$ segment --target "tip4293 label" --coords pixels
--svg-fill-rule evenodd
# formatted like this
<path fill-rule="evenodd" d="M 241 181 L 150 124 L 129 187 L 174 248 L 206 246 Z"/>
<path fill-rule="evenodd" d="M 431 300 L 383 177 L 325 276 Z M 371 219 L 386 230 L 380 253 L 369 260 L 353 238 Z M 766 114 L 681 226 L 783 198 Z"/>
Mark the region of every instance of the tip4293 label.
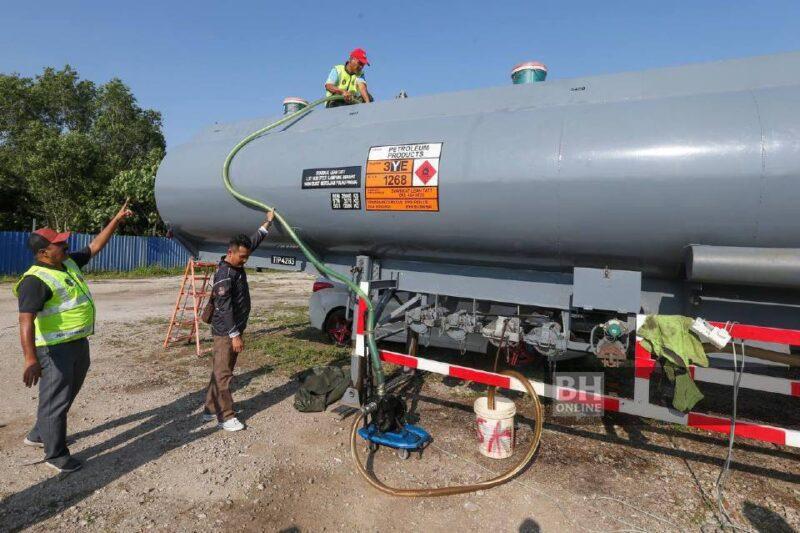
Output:
<path fill-rule="evenodd" d="M 379 146 L 372 147 L 369 152 L 365 180 L 365 193 L 366 211 L 439 211 L 439 164 L 443 142 Z"/>

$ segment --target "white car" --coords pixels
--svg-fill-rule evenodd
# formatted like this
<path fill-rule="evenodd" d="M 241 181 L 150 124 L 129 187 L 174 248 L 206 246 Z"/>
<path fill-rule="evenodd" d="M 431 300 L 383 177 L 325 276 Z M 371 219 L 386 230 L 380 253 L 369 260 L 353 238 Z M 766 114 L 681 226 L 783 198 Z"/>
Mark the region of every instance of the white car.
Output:
<path fill-rule="evenodd" d="M 352 336 L 352 313 L 349 321 L 347 310 L 349 299 L 349 291 L 345 285 L 322 278 L 315 281 L 309 304 L 309 312 L 311 325 L 315 328 L 325 332 L 329 339 L 338 346 L 345 346 L 350 343 Z M 464 343 L 460 343 L 446 335 L 440 335 L 438 328 L 433 328 L 429 334 L 421 335 L 419 341 L 421 346 L 431 346 L 486 353 L 488 340 L 480 334 L 469 333 Z M 396 323 L 391 325 L 376 327 L 376 338 L 383 340 L 402 343 L 406 343 L 406 329 Z M 398 301 L 402 302 L 408 300 L 408 293 L 398 292 L 397 299 L 393 299 L 387 304 L 385 313 L 389 313 L 400 305 Z M 397 332 L 389 335 L 393 331 Z"/>

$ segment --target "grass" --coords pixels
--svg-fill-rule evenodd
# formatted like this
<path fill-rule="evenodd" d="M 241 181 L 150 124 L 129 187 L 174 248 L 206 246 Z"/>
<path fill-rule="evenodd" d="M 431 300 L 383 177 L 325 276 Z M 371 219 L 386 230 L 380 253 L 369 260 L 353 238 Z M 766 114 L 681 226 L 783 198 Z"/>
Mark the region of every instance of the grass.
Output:
<path fill-rule="evenodd" d="M 107 271 L 87 272 L 83 275 L 90 280 L 119 279 L 130 279 L 177 276 L 184 275 L 185 266 L 168 268 L 155 265 L 156 266 L 141 267 L 128 271 Z M 0 275 L 0 283 L 14 283 L 19 280 L 20 275 Z"/>
<path fill-rule="evenodd" d="M 131 279 L 157 277 L 161 277 L 178 276 L 183 275 L 185 268 L 184 266 L 169 268 L 155 265 L 146 267 L 138 267 L 129 271 L 108 271 L 86 272 L 85 277 L 92 280 L 109 279 Z"/>
<path fill-rule="evenodd" d="M 87 279 L 92 280 L 127 279 L 135 279 L 161 277 L 182 276 L 185 270 L 185 266 L 171 267 L 170 268 L 154 265 L 155 266 L 141 267 L 128 271 L 101 271 L 85 272 L 84 275 Z M 257 275 L 254 268 L 248 268 L 247 271 L 251 271 L 257 281 L 260 274 L 266 275 L 285 274 L 287 271 L 265 268 L 261 269 Z M 15 283 L 19 280 L 20 275 L 0 275 L 0 283 Z"/>
<path fill-rule="evenodd" d="M 319 365 L 328 365 L 349 360 L 350 348 L 338 348 L 329 342 L 324 333 L 310 326 L 307 307 L 279 307 L 252 317 L 246 337 L 246 349 L 250 363 L 255 366 L 269 365 L 278 370 L 293 373 Z"/>

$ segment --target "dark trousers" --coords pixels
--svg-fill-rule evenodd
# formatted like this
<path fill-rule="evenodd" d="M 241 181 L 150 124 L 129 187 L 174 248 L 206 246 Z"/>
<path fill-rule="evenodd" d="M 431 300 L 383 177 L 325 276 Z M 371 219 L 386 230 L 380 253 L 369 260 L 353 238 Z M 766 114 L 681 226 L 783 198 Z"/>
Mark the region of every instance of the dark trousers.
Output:
<path fill-rule="evenodd" d="M 61 344 L 35 348 L 42 370 L 42 374 L 39 384 L 39 399 L 36 423 L 27 437 L 31 440 L 44 442 L 45 460 L 60 466 L 71 456 L 66 444 L 67 426 L 67 414 L 82 386 L 90 365 L 89 341 L 85 338 Z"/>
<path fill-rule="evenodd" d="M 213 336 L 213 353 L 212 372 L 206 397 L 205 408 L 206 413 L 216 414 L 219 420 L 225 421 L 235 416 L 232 395 L 230 389 L 233 372 L 237 359 L 237 354 L 233 351 L 231 339 L 227 336 Z"/>

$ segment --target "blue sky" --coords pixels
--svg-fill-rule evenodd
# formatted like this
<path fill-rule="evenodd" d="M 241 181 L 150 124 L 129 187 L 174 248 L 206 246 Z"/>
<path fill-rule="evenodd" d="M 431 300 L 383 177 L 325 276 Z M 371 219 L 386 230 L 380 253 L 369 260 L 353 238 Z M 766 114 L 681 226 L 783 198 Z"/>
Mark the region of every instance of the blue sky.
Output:
<path fill-rule="evenodd" d="M 99 83 L 118 76 L 132 88 L 141 105 L 162 111 L 168 146 L 179 144 L 210 123 L 277 114 L 284 96 L 320 97 L 327 72 L 355 46 L 365 47 L 373 65 L 366 70 L 371 93 L 379 100 L 393 97 L 401 89 L 417 95 L 508 84 L 510 67 L 523 60 L 540 60 L 548 65 L 551 79 L 800 50 L 800 2 L 716 0 L 666 1 L 479 2 L 468 0 L 457 2 L 315 2 L 197 1 L 61 2 L 4 2 L 0 24 L 0 72 L 33 76 L 46 66 L 73 65 L 83 77 Z"/>

